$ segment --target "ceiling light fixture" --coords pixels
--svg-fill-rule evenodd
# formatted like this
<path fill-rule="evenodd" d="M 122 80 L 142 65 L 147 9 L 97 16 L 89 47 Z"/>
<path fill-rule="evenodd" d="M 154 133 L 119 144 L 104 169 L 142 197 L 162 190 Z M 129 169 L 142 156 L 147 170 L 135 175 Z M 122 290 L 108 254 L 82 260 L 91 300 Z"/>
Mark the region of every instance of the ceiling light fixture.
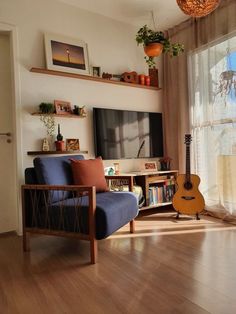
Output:
<path fill-rule="evenodd" d="M 219 4 L 221 0 L 176 0 L 178 5 L 183 12 L 187 15 L 189 15 L 193 17 L 201 17 L 205 16 L 209 14 L 216 9 Z"/>

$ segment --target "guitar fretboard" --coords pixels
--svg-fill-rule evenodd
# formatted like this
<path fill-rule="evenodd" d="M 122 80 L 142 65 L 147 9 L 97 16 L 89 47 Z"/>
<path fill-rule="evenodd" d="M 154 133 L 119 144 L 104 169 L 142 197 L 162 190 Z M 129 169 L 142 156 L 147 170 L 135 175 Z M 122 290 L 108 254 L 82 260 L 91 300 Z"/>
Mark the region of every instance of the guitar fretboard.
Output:
<path fill-rule="evenodd" d="M 190 145 L 186 145 L 186 182 L 190 182 L 190 177 L 191 173 L 190 168 Z"/>

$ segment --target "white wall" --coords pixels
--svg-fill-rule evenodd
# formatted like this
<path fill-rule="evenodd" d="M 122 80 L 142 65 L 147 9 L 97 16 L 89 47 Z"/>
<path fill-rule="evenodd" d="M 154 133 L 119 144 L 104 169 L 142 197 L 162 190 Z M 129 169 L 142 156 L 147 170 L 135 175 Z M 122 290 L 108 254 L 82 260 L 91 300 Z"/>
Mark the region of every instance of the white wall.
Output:
<path fill-rule="evenodd" d="M 80 138 L 81 150 L 88 150 L 89 154 L 85 157 L 94 157 L 93 137 L 92 133 L 93 129 L 91 111 L 93 106 L 109 108 L 149 111 L 162 111 L 162 92 L 95 82 L 69 78 L 52 76 L 29 72 L 31 67 L 45 67 L 45 59 L 43 39 L 43 34 L 49 32 L 84 40 L 88 45 L 90 65 L 101 66 L 103 72 L 120 73 L 133 70 L 139 73 L 147 73 L 147 66 L 143 59 L 143 49 L 136 46 L 135 37 L 137 29 L 129 25 L 58 2 L 54 0 L 0 0 L 0 22 L 11 24 L 17 26 L 18 36 L 18 47 L 19 53 L 18 60 L 21 92 L 20 115 L 22 130 L 22 155 L 24 168 L 31 165 L 33 157 L 27 156 L 27 150 L 41 150 L 41 140 L 46 136 L 46 131 L 38 116 L 31 116 L 30 113 L 37 111 L 40 102 L 51 102 L 55 99 L 70 101 L 74 105 L 81 106 L 85 105 L 88 113 L 87 119 L 68 119 L 62 118 L 55 121 L 61 124 L 61 132 L 65 138 Z M 134 170 L 138 167 L 139 161 L 122 160 L 120 163 L 122 171 Z M 110 165 L 111 161 L 104 163 Z"/>

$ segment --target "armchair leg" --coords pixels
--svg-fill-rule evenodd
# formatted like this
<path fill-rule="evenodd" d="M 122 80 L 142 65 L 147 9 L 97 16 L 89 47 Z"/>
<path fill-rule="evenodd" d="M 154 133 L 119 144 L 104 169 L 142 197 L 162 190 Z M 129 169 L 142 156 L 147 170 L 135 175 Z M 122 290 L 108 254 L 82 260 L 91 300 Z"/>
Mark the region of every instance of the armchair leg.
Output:
<path fill-rule="evenodd" d="M 92 239 L 91 241 L 90 239 L 90 250 L 91 264 L 95 264 L 97 261 L 97 257 L 98 253 L 97 255 L 98 252 L 97 241 L 96 239 Z"/>
<path fill-rule="evenodd" d="M 28 233 L 25 231 L 23 231 L 23 249 L 25 252 L 30 251 L 30 244 L 29 233 Z"/>
<path fill-rule="evenodd" d="M 130 221 L 129 225 L 130 223 L 130 233 L 134 233 L 135 231 L 135 227 L 134 220 Z"/>

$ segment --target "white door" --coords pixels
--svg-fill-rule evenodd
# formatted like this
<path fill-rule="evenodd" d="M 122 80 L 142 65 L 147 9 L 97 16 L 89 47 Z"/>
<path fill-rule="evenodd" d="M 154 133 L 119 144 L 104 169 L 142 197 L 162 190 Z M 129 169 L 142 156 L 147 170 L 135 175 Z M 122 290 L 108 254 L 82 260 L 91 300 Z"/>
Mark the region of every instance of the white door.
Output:
<path fill-rule="evenodd" d="M 17 228 L 17 215 L 16 174 L 16 170 L 14 156 L 14 136 L 12 136 L 13 128 L 12 90 L 11 64 L 10 41 L 10 34 L 5 32 L 6 33 L 0 33 L 0 233 L 15 231 Z"/>

